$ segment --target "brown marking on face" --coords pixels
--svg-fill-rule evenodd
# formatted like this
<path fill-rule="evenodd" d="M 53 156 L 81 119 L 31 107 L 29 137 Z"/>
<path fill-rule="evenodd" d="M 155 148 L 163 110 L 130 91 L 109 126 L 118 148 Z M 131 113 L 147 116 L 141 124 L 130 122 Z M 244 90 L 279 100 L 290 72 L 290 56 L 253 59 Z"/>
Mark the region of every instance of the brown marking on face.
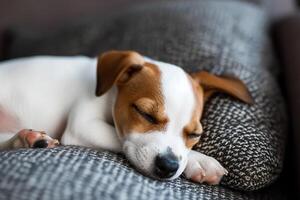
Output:
<path fill-rule="evenodd" d="M 200 120 L 202 115 L 204 103 L 203 97 L 204 95 L 202 87 L 198 84 L 188 75 L 187 75 L 192 85 L 193 91 L 194 91 L 195 101 L 196 102 L 195 105 L 194 111 L 191 119 L 189 123 L 184 127 L 183 131 L 183 135 L 186 146 L 190 149 L 199 141 L 200 137 L 198 138 L 193 138 L 189 137 L 190 134 L 199 133 L 199 134 L 203 132 L 202 126 L 200 122 Z"/>
<path fill-rule="evenodd" d="M 126 83 L 117 85 L 118 91 L 115 107 L 114 116 L 115 114 L 116 125 L 122 137 L 126 134 L 134 132 L 137 133 L 145 133 L 151 131 L 161 131 L 165 129 L 168 119 L 165 113 L 164 103 L 163 96 L 161 89 L 161 75 L 159 70 L 157 66 L 151 63 L 145 62 L 141 70 L 133 76 Z"/>

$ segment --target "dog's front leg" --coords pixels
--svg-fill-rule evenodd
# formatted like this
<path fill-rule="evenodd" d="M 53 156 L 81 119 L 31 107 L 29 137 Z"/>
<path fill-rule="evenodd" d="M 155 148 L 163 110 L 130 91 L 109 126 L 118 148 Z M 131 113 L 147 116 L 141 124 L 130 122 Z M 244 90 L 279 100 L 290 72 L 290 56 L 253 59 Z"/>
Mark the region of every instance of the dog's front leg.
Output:
<path fill-rule="evenodd" d="M 84 122 L 81 122 L 81 125 L 77 124 L 73 127 L 67 128 L 61 140 L 62 144 L 67 145 L 76 145 L 94 148 L 97 149 L 103 149 L 112 151 L 117 152 L 121 152 L 121 145 L 118 138 L 114 127 L 107 123 L 98 119 L 94 119 L 92 120 L 88 120 Z"/>
<path fill-rule="evenodd" d="M 117 152 L 121 152 L 122 148 L 118 137 L 115 128 L 103 119 L 110 117 L 103 114 L 106 113 L 111 114 L 111 105 L 103 103 L 104 100 L 100 98 L 93 98 L 91 99 L 83 99 L 79 100 L 77 104 L 74 105 L 70 114 L 69 114 L 67 127 L 63 135 L 61 140 L 62 144 L 67 145 L 76 145 L 94 148 L 97 149 L 103 149 Z"/>
<path fill-rule="evenodd" d="M 199 152 L 193 150 L 189 153 L 188 158 L 188 162 L 184 172 L 185 177 L 195 182 L 199 182 L 202 183 L 204 182 L 213 185 L 219 184 L 220 180 L 221 181 L 222 177 L 228 173 L 226 169 L 215 159 L 209 156 L 207 156 Z"/>
<path fill-rule="evenodd" d="M 22 148 L 51 148 L 56 146 L 59 144 L 58 140 L 54 139 L 53 139 L 44 132 L 42 131 L 38 131 L 30 129 L 23 129 L 8 139 L 0 143 L 0 150 L 6 150 Z M 11 135 L 13 134 L 8 134 Z"/>

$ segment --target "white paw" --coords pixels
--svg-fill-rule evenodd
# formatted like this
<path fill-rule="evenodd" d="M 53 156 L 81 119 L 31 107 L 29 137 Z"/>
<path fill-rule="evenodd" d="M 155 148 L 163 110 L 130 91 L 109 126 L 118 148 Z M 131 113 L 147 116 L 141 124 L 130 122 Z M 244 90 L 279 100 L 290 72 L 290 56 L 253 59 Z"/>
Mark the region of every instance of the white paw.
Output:
<path fill-rule="evenodd" d="M 213 158 L 200 153 L 192 150 L 189 154 L 188 157 L 188 162 L 186 167 L 184 171 L 185 177 L 195 182 L 206 183 L 212 185 L 218 185 L 224 175 L 227 175 L 227 171 L 217 160 Z"/>

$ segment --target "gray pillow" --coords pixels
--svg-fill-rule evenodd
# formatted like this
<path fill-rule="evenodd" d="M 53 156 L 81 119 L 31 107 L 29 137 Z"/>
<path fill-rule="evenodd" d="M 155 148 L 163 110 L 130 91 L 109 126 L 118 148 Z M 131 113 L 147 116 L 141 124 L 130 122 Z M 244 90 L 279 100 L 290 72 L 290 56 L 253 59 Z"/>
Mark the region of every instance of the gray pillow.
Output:
<path fill-rule="evenodd" d="M 211 186 L 200 184 L 195 184 L 181 177 L 172 181 L 162 181 L 143 176 L 138 171 L 134 170 L 124 157 L 107 151 L 98 151 L 86 148 L 71 146 L 66 146 L 48 149 L 23 149 L 11 151 L 0 151 L 0 200 L 118 200 L 122 199 L 135 200 L 242 200 L 267 200 L 265 199 L 279 200 L 286 199 L 286 193 L 280 184 L 275 184 L 258 192 L 243 192 L 234 190 L 221 186 Z"/>
<path fill-rule="evenodd" d="M 256 103 L 252 106 L 244 104 L 226 95 L 218 94 L 207 103 L 202 121 L 205 135 L 195 149 L 215 158 L 229 171 L 229 175 L 223 178 L 222 184 L 239 190 L 256 190 L 272 183 L 279 175 L 282 169 L 286 129 L 286 118 L 283 98 L 275 78 L 278 72 L 278 67 L 274 64 L 267 31 L 268 22 L 263 10 L 253 4 L 243 2 L 210 0 L 192 1 L 169 1 L 137 6 L 102 19 L 97 22 L 86 22 L 46 36 L 21 32 L 16 32 L 16 36 L 11 45 L 9 58 L 41 54 L 67 55 L 84 54 L 92 56 L 110 49 L 131 49 L 153 58 L 178 65 L 191 72 L 193 71 L 206 70 L 215 74 L 228 74 L 236 76 L 246 83 Z"/>

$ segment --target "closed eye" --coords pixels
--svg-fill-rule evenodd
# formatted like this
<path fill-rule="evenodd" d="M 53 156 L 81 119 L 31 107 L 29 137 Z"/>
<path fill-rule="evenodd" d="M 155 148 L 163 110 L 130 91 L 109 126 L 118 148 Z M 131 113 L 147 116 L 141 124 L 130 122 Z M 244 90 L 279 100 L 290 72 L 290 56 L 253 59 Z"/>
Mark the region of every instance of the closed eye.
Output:
<path fill-rule="evenodd" d="M 140 115 L 146 120 L 150 123 L 153 124 L 158 124 L 158 120 L 153 116 L 152 115 L 145 112 L 139 109 L 138 106 L 137 107 L 134 103 L 132 106 L 136 112 Z"/>
<path fill-rule="evenodd" d="M 200 133 L 193 133 L 195 132 L 188 134 L 188 138 L 191 139 L 200 139 L 201 135 Z"/>

